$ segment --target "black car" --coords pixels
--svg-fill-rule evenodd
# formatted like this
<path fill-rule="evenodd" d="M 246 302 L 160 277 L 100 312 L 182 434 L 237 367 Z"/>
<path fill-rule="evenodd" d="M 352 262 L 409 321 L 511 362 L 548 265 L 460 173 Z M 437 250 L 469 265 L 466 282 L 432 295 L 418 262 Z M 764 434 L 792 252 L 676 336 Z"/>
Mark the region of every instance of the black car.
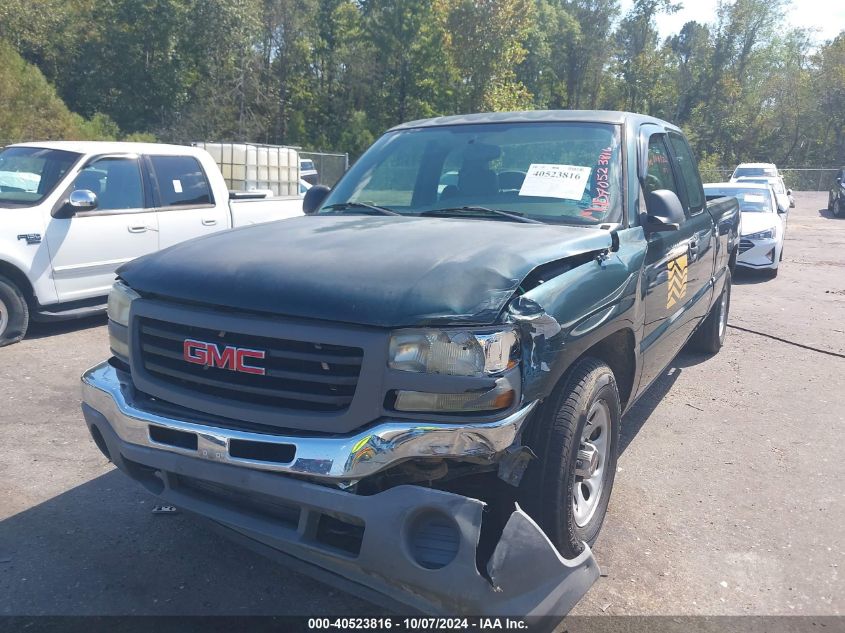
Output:
<path fill-rule="evenodd" d="M 836 217 L 845 217 L 845 166 L 838 170 L 832 182 L 829 192 L 828 210 Z"/>

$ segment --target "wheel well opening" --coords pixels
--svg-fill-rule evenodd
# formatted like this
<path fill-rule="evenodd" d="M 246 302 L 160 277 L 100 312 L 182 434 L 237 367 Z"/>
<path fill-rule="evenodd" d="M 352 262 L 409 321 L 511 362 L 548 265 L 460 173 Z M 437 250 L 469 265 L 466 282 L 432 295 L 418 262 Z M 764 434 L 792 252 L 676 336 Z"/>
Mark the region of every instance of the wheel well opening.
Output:
<path fill-rule="evenodd" d="M 733 249 L 730 255 L 728 266 L 729 270 L 733 273 L 735 271 L 738 254 L 738 246 Z"/>
<path fill-rule="evenodd" d="M 6 277 L 18 287 L 26 299 L 30 307 L 36 306 L 34 291 L 26 275 L 19 269 L 15 266 L 4 261 L 0 261 L 0 276 Z"/>
<path fill-rule="evenodd" d="M 614 373 L 620 398 L 621 409 L 624 411 L 632 394 L 636 363 L 635 358 L 635 341 L 633 333 L 630 329 L 622 329 L 600 341 L 584 352 L 583 356 L 591 356 L 599 359 L 606 363 Z"/>

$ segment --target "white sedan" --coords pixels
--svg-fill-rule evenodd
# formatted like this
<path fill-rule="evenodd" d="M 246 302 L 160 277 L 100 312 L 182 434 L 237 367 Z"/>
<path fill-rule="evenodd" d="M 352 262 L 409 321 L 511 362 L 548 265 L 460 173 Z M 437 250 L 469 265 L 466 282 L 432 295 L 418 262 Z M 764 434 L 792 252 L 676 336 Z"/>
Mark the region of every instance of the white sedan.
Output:
<path fill-rule="evenodd" d="M 730 183 L 709 183 L 704 185 L 705 194 L 709 199 L 726 196 L 736 197 L 739 203 L 741 214 L 741 237 L 737 265 L 749 268 L 766 270 L 772 278 L 777 276 L 780 262 L 782 258 L 786 224 L 786 209 L 780 211 L 770 184 L 742 182 Z"/>
<path fill-rule="evenodd" d="M 792 190 L 785 187 L 782 178 L 778 177 L 741 177 L 732 182 L 745 183 L 769 184 L 775 192 L 778 208 L 781 212 L 795 206 L 792 196 Z"/>

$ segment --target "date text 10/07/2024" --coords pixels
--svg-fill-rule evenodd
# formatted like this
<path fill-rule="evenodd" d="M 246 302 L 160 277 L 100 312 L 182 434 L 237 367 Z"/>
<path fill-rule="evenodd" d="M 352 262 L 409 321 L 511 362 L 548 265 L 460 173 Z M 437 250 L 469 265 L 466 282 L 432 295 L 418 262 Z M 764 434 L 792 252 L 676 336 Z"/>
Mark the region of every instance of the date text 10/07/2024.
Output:
<path fill-rule="evenodd" d="M 528 630 L 529 626 L 525 620 L 518 618 L 494 617 L 460 618 L 434 617 L 409 617 L 401 618 L 379 617 L 374 618 L 358 617 L 350 618 L 309 618 L 307 626 L 309 630 L 427 630 L 443 631 L 448 630 L 469 630 L 486 631 L 509 630 Z"/>

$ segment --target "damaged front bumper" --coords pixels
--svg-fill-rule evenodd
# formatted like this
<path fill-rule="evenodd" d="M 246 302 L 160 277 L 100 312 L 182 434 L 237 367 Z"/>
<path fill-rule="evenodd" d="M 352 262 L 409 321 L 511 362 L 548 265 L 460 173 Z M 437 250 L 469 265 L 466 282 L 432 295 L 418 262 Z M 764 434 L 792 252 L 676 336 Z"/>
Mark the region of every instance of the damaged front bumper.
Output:
<path fill-rule="evenodd" d="M 324 480 L 353 481 L 369 476 L 408 459 L 417 458 L 451 459 L 466 458 L 490 460 L 513 445 L 537 402 L 532 402 L 506 417 L 492 422 L 433 423 L 425 421 L 385 420 L 352 435 L 312 436 L 257 433 L 217 426 L 199 420 L 183 420 L 142 409 L 132 402 L 133 387 L 127 376 L 106 362 L 87 371 L 82 377 L 82 393 L 84 402 L 107 417 L 114 432 L 124 442 L 247 468 L 300 475 Z"/>
<path fill-rule="evenodd" d="M 100 448 L 122 471 L 168 502 L 209 518 L 253 542 L 260 543 L 295 560 L 300 571 L 313 571 L 320 579 L 361 586 L 423 613 L 479 615 L 564 616 L 598 578 L 599 569 L 588 547 L 576 559 L 564 560 L 535 522 L 516 506 L 487 561 L 477 561 L 485 503 L 473 498 L 413 485 L 401 485 L 368 497 L 277 473 L 182 453 L 149 443 L 130 442 L 118 433 L 119 421 L 131 406 L 115 369 L 101 365 L 85 375 L 83 411 L 89 430 Z M 136 408 L 132 415 L 147 415 Z"/>

